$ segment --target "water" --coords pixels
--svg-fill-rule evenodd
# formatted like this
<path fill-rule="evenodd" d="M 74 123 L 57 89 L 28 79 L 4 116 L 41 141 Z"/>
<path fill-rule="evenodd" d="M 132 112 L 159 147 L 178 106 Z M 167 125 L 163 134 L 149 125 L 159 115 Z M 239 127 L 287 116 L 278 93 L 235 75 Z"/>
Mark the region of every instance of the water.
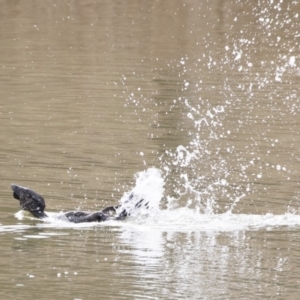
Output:
<path fill-rule="evenodd" d="M 0 110 L 1 141 L 0 156 L 0 211 L 1 257 L 0 294 L 2 299 L 52 299 L 58 297 L 70 299 L 297 299 L 299 294 L 299 231 L 300 227 L 299 194 L 299 62 L 299 2 L 263 1 L 258 4 L 244 1 L 195 1 L 149 2 L 85 1 L 67 2 L 1 1 L 0 85 L 1 89 Z M 96 210 L 120 202 L 124 204 L 131 190 L 148 200 L 151 210 L 137 210 L 127 221 L 83 224 L 71 224 L 58 219 L 57 214 L 71 209 Z M 39 221 L 18 209 L 18 202 L 12 198 L 11 183 L 30 187 L 45 197 L 49 218 Z"/>

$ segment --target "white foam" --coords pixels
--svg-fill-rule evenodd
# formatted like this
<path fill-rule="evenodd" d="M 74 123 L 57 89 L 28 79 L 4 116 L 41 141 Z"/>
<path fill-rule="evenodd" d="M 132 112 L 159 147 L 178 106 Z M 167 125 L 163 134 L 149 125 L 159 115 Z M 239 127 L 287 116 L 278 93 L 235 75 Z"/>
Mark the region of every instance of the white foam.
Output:
<path fill-rule="evenodd" d="M 275 228 L 286 227 L 300 227 L 300 215 L 290 214 L 290 213 L 279 215 L 270 214 L 261 215 L 233 214 L 229 213 L 219 214 L 202 214 L 185 207 L 172 210 L 159 210 L 151 211 L 147 214 L 142 213 L 138 215 L 132 216 L 123 221 L 109 221 L 100 223 L 96 222 L 84 223 L 74 223 L 68 222 L 58 219 L 56 214 L 37 223 L 36 226 L 42 228 L 60 228 L 87 229 L 99 226 L 120 227 L 136 231 L 149 232 L 193 232 L 195 231 L 216 232 L 266 230 L 271 230 Z M 6 226 L 2 231 L 15 231 L 31 228 L 34 226 L 20 225 Z M 46 233 L 41 236 L 25 236 L 28 238 L 45 238 L 52 235 Z"/>
<path fill-rule="evenodd" d="M 217 232 L 262 230 L 262 229 L 269 230 L 280 227 L 300 227 L 300 215 L 289 214 L 279 215 L 268 214 L 262 215 L 233 214 L 229 213 L 219 214 L 201 214 L 189 208 L 180 208 L 175 210 L 162 210 L 155 214 L 142 219 L 142 218 L 127 219 L 129 220 L 122 226 L 134 228 L 135 230 L 146 231 L 182 232 L 204 231 L 209 232 Z"/>
<path fill-rule="evenodd" d="M 0 228 L 0 232 L 17 231 L 21 231 L 26 230 L 33 227 L 33 226 L 22 224 L 19 224 L 15 225 L 9 225 L 5 226 L 1 225 Z"/>
<path fill-rule="evenodd" d="M 39 235 L 26 235 L 22 236 L 25 238 L 38 239 L 44 239 L 49 238 L 49 236 L 41 235 L 37 234 Z"/>

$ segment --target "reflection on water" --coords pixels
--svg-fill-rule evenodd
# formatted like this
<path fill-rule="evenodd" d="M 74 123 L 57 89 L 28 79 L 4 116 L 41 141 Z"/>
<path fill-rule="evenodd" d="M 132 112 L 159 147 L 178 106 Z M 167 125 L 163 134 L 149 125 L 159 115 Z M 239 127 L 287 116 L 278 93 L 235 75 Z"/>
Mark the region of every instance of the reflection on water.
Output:
<path fill-rule="evenodd" d="M 112 227 L 97 226 L 79 230 L 64 232 L 32 228 L 20 233 L 15 232 L 15 237 L 10 234 L 10 253 L 2 253 L 9 258 L 1 263 L 7 271 L 2 277 L 2 291 L 8 295 L 14 291 L 20 298 L 40 295 L 41 291 L 36 284 L 43 285 L 44 299 L 51 299 L 54 295 L 58 295 L 82 299 L 89 298 L 95 299 L 100 294 L 112 298 L 134 298 L 151 297 L 165 299 L 189 297 L 196 299 L 205 297 L 218 298 L 222 295 L 245 297 L 265 294 L 269 297 L 285 296 L 288 291 L 296 293 L 296 288 L 289 289 L 290 286 L 297 286 L 297 272 L 298 264 L 294 265 L 299 254 L 294 243 L 298 243 L 297 230 L 284 228 L 256 231 L 235 230 L 227 232 L 197 231 L 193 230 L 188 232 L 151 230 L 150 228 L 124 226 Z M 56 286 L 62 287 L 60 291 L 55 290 Z M 36 238 L 39 234 L 44 238 Z"/>
<path fill-rule="evenodd" d="M 56 297 L 75 299 L 152 299 L 297 298 L 299 290 L 299 201 L 299 74 L 299 2 L 263 1 L 258 4 L 251 1 L 213 1 L 206 3 L 197 1 L 147 2 L 89 1 L 61 2 L 29 0 L 19 2 L 1 1 L 0 125 L 2 129 L 0 156 L 0 212 L 1 256 L 0 295 L 6 299 L 52 299 Z M 9 187 L 12 182 L 33 188 L 45 197 L 49 214 L 75 209 L 94 210 L 116 204 L 132 188 L 152 199 L 155 209 L 148 213 L 139 214 L 123 222 L 111 222 L 100 224 L 70 224 L 53 220 L 39 221 L 19 211 Z M 133 175 L 154 166 L 163 172 L 165 193 L 158 181 L 152 187 L 135 182 Z M 159 210 L 156 205 L 161 198 Z"/>

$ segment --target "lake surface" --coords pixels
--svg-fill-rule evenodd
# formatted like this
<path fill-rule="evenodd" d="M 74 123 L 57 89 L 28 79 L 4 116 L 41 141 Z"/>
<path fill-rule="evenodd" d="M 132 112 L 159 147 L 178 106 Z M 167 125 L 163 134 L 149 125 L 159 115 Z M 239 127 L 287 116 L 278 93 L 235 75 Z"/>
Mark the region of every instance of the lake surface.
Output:
<path fill-rule="evenodd" d="M 0 1 L 0 86 L 1 90 L 0 107 L 0 236 L 0 299 L 7 299 L 144 299 L 298 299 L 300 290 L 300 117 L 299 83 L 300 79 L 300 4 L 295 1 L 41 1 Z M 153 209 L 141 212 L 121 222 L 113 221 L 103 223 L 75 224 L 59 221 L 55 217 L 58 212 L 72 210 L 97 210 L 116 203 L 133 189 L 152 203 Z M 38 220 L 19 210 L 18 202 L 12 198 L 11 183 L 30 187 L 44 196 L 50 218 Z"/>

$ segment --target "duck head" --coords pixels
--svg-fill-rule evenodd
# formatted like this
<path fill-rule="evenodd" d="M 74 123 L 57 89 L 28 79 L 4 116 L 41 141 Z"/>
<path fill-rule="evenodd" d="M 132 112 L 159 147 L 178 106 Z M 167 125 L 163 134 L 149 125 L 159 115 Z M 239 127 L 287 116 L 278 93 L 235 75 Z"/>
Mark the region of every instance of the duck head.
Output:
<path fill-rule="evenodd" d="M 12 184 L 11 187 L 13 191 L 13 197 L 18 200 L 20 201 L 20 206 L 22 210 L 24 210 L 28 211 L 38 218 L 43 218 L 48 216 L 44 213 L 44 211 L 46 206 L 45 203 L 44 198 L 40 195 L 32 190 L 28 188 Z"/>

